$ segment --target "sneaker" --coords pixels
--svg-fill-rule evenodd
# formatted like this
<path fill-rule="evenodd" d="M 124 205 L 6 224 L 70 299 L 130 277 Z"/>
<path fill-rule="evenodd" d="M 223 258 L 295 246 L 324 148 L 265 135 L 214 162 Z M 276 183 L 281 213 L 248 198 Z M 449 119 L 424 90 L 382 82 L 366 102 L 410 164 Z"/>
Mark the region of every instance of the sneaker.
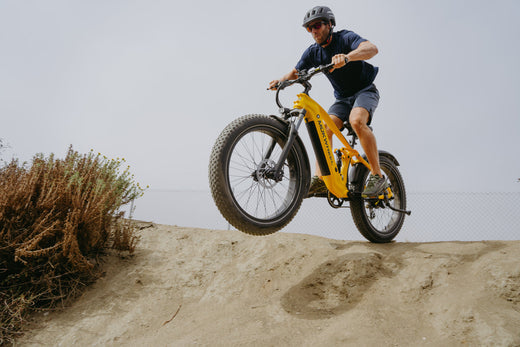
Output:
<path fill-rule="evenodd" d="M 387 187 L 386 179 L 384 176 L 374 175 L 371 174 L 368 181 L 366 186 L 362 194 L 362 197 L 365 198 L 372 197 L 376 197 L 382 194 Z"/>
<path fill-rule="evenodd" d="M 325 184 L 323 180 L 317 176 L 314 176 L 311 181 L 308 194 L 306 197 L 307 198 L 315 196 L 326 196 L 328 192 L 328 191 Z"/>

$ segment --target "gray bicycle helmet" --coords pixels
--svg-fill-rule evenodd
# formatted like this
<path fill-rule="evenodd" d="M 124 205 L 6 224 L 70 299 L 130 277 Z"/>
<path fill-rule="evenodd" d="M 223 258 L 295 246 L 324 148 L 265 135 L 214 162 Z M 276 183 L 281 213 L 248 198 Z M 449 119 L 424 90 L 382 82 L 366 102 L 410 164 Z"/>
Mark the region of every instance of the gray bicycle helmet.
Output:
<path fill-rule="evenodd" d="M 310 23 L 318 19 L 323 19 L 330 23 L 334 27 L 336 24 L 334 15 L 330 8 L 325 6 L 317 6 L 306 12 L 303 22 L 303 27 L 307 27 L 309 23 Z"/>

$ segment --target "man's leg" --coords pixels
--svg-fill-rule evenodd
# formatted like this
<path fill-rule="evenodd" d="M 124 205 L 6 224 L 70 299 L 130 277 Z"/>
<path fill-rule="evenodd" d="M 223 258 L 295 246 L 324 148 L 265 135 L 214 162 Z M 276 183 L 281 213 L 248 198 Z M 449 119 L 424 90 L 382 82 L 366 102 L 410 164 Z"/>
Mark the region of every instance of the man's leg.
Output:
<path fill-rule="evenodd" d="M 364 108 L 360 107 L 356 107 L 352 109 L 350 116 L 349 121 L 353 129 L 356 133 L 360 141 L 362 147 L 367 157 L 371 167 L 373 175 L 378 175 L 382 176 L 382 174 L 379 163 L 379 157 L 377 147 L 376 139 L 373 133 L 367 124 L 369 119 L 369 112 Z"/>
<path fill-rule="evenodd" d="M 369 119 L 369 113 L 365 108 L 359 107 L 354 107 L 351 112 L 350 117 L 350 123 L 357 135 L 368 159 L 371 169 L 371 174 L 361 197 L 368 198 L 379 196 L 387 187 L 386 179 L 383 175 L 380 168 L 378 151 L 375 137 L 367 124 Z"/>

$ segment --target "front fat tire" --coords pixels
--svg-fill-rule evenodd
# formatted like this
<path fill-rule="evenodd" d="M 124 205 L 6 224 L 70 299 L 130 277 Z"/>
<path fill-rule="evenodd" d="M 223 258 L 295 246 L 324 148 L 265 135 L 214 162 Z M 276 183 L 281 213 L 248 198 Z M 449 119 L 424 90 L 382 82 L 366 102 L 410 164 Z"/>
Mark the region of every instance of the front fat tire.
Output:
<path fill-rule="evenodd" d="M 392 241 L 398 234 L 403 224 L 405 217 L 404 213 L 391 210 L 387 207 L 369 209 L 370 202 L 358 196 L 351 201 L 351 211 L 354 222 L 361 234 L 368 240 L 375 243 L 387 243 Z M 385 156 L 380 156 L 380 165 L 384 175 L 386 176 L 395 197 L 391 202 L 394 207 L 402 210 L 406 210 L 406 193 L 403 179 L 395 163 L 389 158 Z M 361 181 L 355 189 L 359 192 L 363 191 L 365 185 L 369 175 L 370 171 L 363 166 L 364 170 Z"/>
<path fill-rule="evenodd" d="M 239 230 L 252 235 L 266 235 L 271 234 L 281 229 L 291 221 L 299 209 L 304 196 L 308 192 L 310 171 L 305 151 L 300 141 L 295 141 L 284 166 L 284 177 L 280 183 L 257 174 L 258 169 L 276 162 L 287 139 L 288 126 L 280 121 L 264 115 L 246 115 L 232 122 L 221 133 L 214 146 L 210 157 L 209 174 L 209 182 L 213 198 L 219 211 L 228 222 Z M 265 159 L 264 155 L 272 139 L 276 140 L 276 146 L 270 161 Z"/>

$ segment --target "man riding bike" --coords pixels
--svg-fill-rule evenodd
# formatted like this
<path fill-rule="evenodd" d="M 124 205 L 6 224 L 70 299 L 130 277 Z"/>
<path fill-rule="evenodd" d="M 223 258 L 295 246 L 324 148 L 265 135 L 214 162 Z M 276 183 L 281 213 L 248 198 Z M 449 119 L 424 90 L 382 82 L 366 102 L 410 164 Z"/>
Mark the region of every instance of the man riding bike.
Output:
<path fill-rule="evenodd" d="M 316 6 L 306 13 L 302 24 L 312 35 L 316 43 L 306 49 L 296 67 L 279 79 L 269 82 L 269 89 L 276 89 L 276 85 L 281 81 L 296 79 L 299 71 L 327 64 L 331 62 L 335 64 L 333 68 L 327 76 L 333 87 L 336 100 L 334 104 L 329 108 L 328 112 L 334 122 L 339 129 L 343 129 L 343 122 L 348 121 L 355 132 L 367 157 L 371 167 L 371 174 L 366 187 L 362 194 L 364 198 L 377 196 L 383 192 L 386 187 L 386 180 L 380 169 L 376 139 L 369 126 L 371 122 L 379 100 L 379 92 L 373 83 L 379 69 L 366 62 L 378 53 L 377 47 L 372 43 L 352 31 L 344 30 L 333 32 L 333 28 L 336 24 L 335 17 L 330 8 L 323 6 Z M 316 175 L 312 179 L 308 197 L 326 195 L 327 189 L 321 177 L 321 172 L 318 164 L 316 164 Z M 332 131 L 327 128 L 327 136 L 332 144 Z"/>

